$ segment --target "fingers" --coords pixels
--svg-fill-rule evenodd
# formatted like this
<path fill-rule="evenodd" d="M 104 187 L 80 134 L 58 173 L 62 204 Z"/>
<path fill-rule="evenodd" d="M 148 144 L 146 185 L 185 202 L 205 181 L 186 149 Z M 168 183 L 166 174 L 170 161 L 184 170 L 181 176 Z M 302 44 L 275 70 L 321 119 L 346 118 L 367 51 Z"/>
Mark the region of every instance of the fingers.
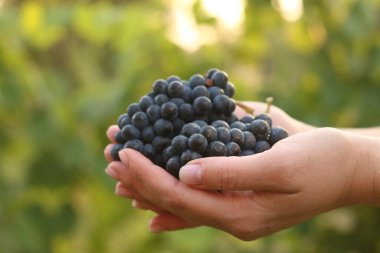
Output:
<path fill-rule="evenodd" d="M 260 191 L 279 191 L 284 192 L 293 191 L 288 186 L 286 175 L 282 169 L 282 162 L 288 157 L 282 157 L 282 152 L 277 152 L 264 152 L 253 156 L 237 157 L 211 157 L 192 161 L 181 169 L 179 174 L 182 182 L 199 188 L 216 190 L 235 191 L 243 191 L 247 190 Z"/>
<path fill-rule="evenodd" d="M 119 127 L 116 125 L 112 125 L 107 129 L 106 133 L 107 137 L 112 143 L 116 143 L 115 138 L 116 133 L 119 131 Z"/>
<path fill-rule="evenodd" d="M 186 220 L 182 218 L 172 214 L 168 213 L 164 214 L 160 214 L 154 217 L 151 221 L 149 225 L 150 231 L 153 233 L 157 233 L 165 231 L 169 231 L 182 229 L 191 228 L 198 226 L 197 224 Z"/>
<path fill-rule="evenodd" d="M 222 198 L 220 193 L 212 191 L 206 191 L 195 189 L 184 184 L 173 177 L 163 169 L 155 165 L 148 159 L 138 152 L 130 149 L 125 149 L 118 152 L 125 169 L 118 170 L 120 182 L 128 181 L 137 192 L 150 203 L 168 211 L 180 217 L 186 217 L 200 223 L 212 225 L 216 218 L 214 217 L 221 217 L 226 215 L 232 201 Z M 214 208 L 218 206 L 221 208 Z"/>

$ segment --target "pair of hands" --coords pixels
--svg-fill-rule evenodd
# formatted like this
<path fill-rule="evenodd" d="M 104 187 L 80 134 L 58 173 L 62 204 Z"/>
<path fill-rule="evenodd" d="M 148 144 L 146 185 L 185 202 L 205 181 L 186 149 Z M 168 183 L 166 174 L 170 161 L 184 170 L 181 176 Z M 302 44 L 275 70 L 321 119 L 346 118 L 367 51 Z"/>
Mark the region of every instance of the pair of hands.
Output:
<path fill-rule="evenodd" d="M 316 129 L 292 118 L 280 109 L 273 106 L 271 110 L 273 125 L 281 125 L 289 131 L 291 136 L 275 144 L 271 150 L 251 156 L 239 157 L 212 157 L 195 160 L 184 166 L 180 172 L 180 180 L 176 179 L 136 151 L 128 149 L 120 151 L 121 162 L 112 161 L 110 154 L 110 145 L 105 148 L 105 156 L 110 163 L 105 171 L 117 181 L 115 193 L 120 196 L 131 199 L 134 207 L 155 212 L 156 216 L 151 221 L 149 225 L 152 232 L 158 232 L 182 229 L 204 225 L 213 227 L 227 232 L 243 240 L 252 240 L 292 226 L 323 212 L 348 205 L 357 204 L 378 204 L 379 195 L 375 180 L 379 180 L 377 157 L 373 157 L 368 149 L 368 145 L 379 145 L 378 140 L 330 128 Z M 249 106 L 259 113 L 265 110 L 265 104 L 250 102 Z M 118 130 L 118 126 L 112 126 L 107 130 L 107 137 L 114 143 L 114 135 Z M 241 116 L 243 112 L 235 112 Z"/>

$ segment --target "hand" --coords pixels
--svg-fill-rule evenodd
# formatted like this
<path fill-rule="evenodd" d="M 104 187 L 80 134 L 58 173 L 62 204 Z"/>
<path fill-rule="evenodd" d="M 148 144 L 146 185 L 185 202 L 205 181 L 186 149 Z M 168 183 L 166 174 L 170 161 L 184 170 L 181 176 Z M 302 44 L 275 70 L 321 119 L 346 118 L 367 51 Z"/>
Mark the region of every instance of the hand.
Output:
<path fill-rule="evenodd" d="M 127 149 L 120 152 L 121 162 L 111 162 L 107 170 L 111 176 L 122 183 L 126 197 L 136 199 L 137 207 L 140 205 L 143 209 L 150 209 L 158 213 L 151 223 L 151 229 L 156 232 L 205 225 L 223 230 L 243 240 L 252 240 L 292 226 L 323 212 L 347 205 L 364 203 L 379 204 L 379 190 L 375 188 L 376 174 L 379 179 L 377 167 L 373 165 L 375 158 L 368 153 L 368 144 L 380 146 L 378 141 L 332 129 L 319 129 L 291 136 L 279 142 L 270 150 L 263 153 L 245 157 L 223 157 L 194 160 L 182 168 L 180 173 L 181 181 L 176 180 L 161 168 L 155 165 L 136 151 Z"/>

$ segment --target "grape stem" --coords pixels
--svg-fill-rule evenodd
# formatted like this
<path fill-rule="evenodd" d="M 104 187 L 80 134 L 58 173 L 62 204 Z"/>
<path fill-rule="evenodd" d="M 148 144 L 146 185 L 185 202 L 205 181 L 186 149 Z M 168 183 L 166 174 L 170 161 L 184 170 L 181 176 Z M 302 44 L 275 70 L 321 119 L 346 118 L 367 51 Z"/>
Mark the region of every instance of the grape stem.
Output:
<path fill-rule="evenodd" d="M 253 115 L 254 115 L 254 109 L 248 106 L 242 102 L 240 101 L 236 101 L 235 99 L 235 104 L 239 107 L 243 109 L 246 113 Z"/>
<path fill-rule="evenodd" d="M 266 112 L 267 113 L 269 114 L 271 106 L 273 103 L 273 99 L 274 101 L 273 97 L 268 97 L 266 100 L 267 105 Z"/>

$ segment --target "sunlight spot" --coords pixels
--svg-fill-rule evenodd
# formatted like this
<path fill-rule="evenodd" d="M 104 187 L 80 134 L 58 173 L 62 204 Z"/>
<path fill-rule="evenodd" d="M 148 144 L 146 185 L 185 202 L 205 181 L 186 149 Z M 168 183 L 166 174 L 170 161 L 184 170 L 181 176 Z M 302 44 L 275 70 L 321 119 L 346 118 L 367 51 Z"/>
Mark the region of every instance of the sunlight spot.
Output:
<path fill-rule="evenodd" d="M 298 21 L 302 16 L 303 14 L 303 1 L 301 0 L 275 0 L 271 2 L 274 6 L 280 13 L 282 17 L 285 21 L 292 22 Z"/>

